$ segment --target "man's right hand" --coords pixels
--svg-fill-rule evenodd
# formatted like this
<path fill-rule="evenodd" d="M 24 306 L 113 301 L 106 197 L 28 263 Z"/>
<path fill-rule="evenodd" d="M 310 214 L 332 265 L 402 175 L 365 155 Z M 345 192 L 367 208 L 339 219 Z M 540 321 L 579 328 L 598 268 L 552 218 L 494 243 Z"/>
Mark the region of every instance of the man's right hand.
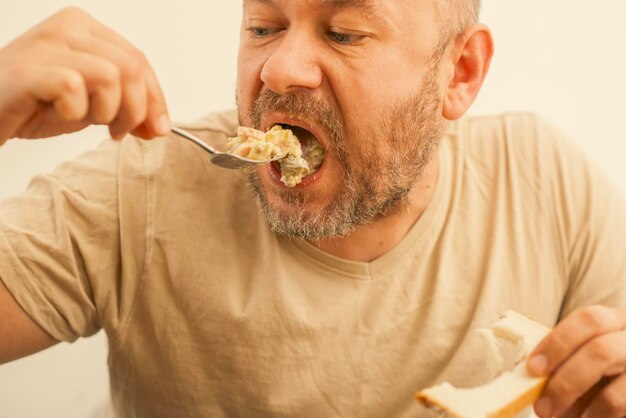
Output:
<path fill-rule="evenodd" d="M 129 132 L 146 139 L 169 132 L 170 122 L 164 97 L 154 72 L 143 54 L 117 33 L 98 22 L 82 10 L 75 8 L 66 8 L 42 22 L 0 50 L 0 145 L 10 138 L 42 138 L 80 130 L 91 124 L 108 125 L 111 136 L 117 140 Z"/>

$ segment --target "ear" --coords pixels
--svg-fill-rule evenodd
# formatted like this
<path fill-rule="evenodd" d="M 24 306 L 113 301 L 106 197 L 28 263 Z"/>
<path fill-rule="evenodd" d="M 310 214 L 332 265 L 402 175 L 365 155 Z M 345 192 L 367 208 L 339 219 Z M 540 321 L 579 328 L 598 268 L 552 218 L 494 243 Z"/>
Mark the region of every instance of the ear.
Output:
<path fill-rule="evenodd" d="M 447 84 L 443 102 L 443 115 L 445 119 L 452 120 L 460 118 L 468 109 L 475 99 L 480 89 L 488 71 L 494 51 L 493 41 L 490 30 L 485 25 L 474 25 L 463 34 L 458 36 L 450 53 L 453 67 L 452 75 Z"/>

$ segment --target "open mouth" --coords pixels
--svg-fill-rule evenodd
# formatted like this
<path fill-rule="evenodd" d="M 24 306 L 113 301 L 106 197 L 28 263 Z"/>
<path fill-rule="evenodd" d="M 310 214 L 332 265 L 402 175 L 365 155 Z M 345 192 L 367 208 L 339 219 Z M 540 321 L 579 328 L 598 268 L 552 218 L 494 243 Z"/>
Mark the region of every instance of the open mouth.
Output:
<path fill-rule="evenodd" d="M 228 138 L 227 149 L 229 153 L 239 155 L 256 161 L 266 161 L 277 159 L 271 166 L 280 174 L 280 181 L 288 187 L 292 188 L 299 184 L 313 181 L 314 177 L 310 176 L 320 169 L 323 163 L 325 155 L 324 148 L 313 132 L 300 126 L 278 122 L 265 132 L 247 127 L 239 127 L 237 137 Z"/>
<path fill-rule="evenodd" d="M 320 168 L 324 160 L 325 152 L 323 146 L 315 136 L 315 135 L 306 129 L 299 126 L 280 123 L 281 128 L 291 130 L 300 143 L 302 152 L 302 158 L 307 162 L 310 173 L 308 175 L 312 174 Z"/>

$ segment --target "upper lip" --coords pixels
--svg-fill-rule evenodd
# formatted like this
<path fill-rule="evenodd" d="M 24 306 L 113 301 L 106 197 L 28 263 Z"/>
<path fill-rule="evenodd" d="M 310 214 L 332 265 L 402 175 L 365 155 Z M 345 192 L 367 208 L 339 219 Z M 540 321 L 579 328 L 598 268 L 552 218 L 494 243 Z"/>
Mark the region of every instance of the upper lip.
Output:
<path fill-rule="evenodd" d="M 283 124 L 300 127 L 310 132 L 320 143 L 326 151 L 328 143 L 324 131 L 319 127 L 315 123 L 297 118 L 290 117 L 280 113 L 273 113 L 266 118 L 263 126 L 265 131 L 266 131 L 276 124 L 281 125 Z"/>

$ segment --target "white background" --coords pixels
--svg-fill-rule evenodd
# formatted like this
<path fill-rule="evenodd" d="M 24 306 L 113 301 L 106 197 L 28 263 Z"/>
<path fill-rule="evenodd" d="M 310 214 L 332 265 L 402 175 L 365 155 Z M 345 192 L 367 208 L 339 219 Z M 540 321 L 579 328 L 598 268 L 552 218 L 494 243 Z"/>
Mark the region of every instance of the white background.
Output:
<path fill-rule="evenodd" d="M 626 0 L 484 0 L 482 20 L 492 28 L 496 42 L 496 53 L 489 77 L 471 113 L 478 114 L 511 111 L 534 111 L 555 122 L 588 152 L 609 174 L 622 190 L 626 193 L 626 137 L 622 125 L 626 115 Z M 75 3 L 121 33 L 147 54 L 160 79 L 174 120 L 191 120 L 205 113 L 234 106 L 235 64 L 241 4 L 239 0 L 191 0 L 160 2 L 144 0 L 108 1 L 84 0 Z M 99 416 L 107 399 L 106 340 L 100 335 L 71 345 L 61 344 L 45 352 L 0 367 L 0 418 L 71 418 Z M 0 200 L 24 189 L 32 174 L 52 169 L 58 163 L 94 146 L 108 135 L 105 129 L 96 126 L 81 133 L 43 141 L 11 141 L 0 148 Z M 70 3 L 63 0 L 0 0 L 0 45 L 4 45 L 20 33 L 48 15 Z"/>

